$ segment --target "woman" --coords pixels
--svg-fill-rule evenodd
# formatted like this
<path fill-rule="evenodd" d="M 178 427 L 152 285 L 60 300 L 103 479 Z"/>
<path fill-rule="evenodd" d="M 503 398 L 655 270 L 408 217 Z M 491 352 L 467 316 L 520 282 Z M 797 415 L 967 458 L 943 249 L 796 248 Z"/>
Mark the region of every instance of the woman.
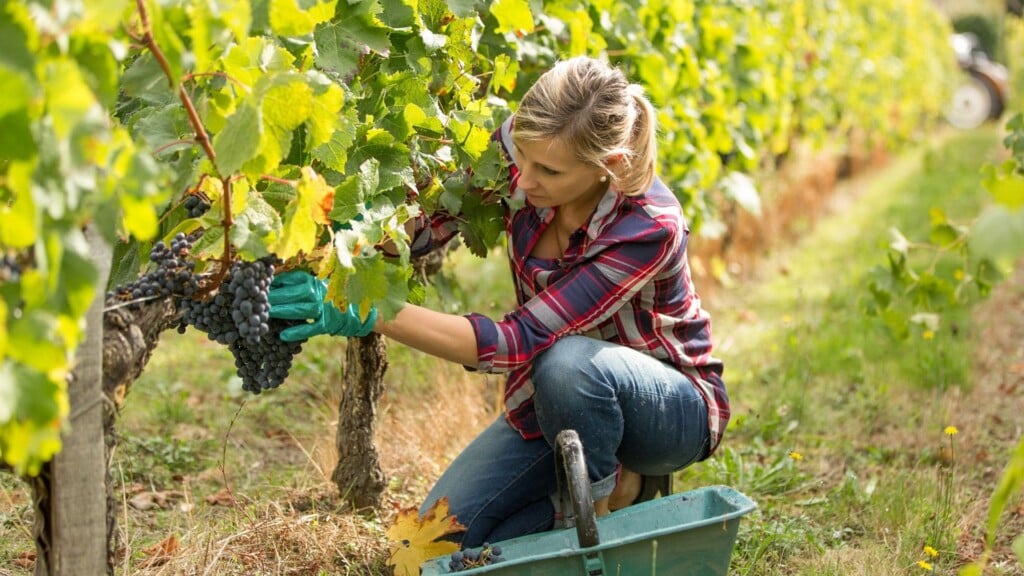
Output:
<path fill-rule="evenodd" d="M 377 321 L 375 313 L 363 322 L 352 307 L 343 313 L 324 301 L 322 289 L 302 314 L 293 313 L 294 293 L 285 278 L 271 289 L 272 316 L 313 320 L 281 337 L 299 339 L 315 334 L 364 335 L 372 330 L 417 349 L 482 372 L 508 372 L 504 414 L 468 445 L 436 483 L 423 505 L 423 512 L 441 497 L 448 497 L 451 511 L 467 529 L 460 539 L 466 548 L 552 528 L 556 519 L 553 441 L 561 429 L 576 429 L 583 447 L 598 515 L 633 503 L 641 489 L 642 475 L 665 475 L 708 457 L 716 449 L 729 417 L 728 398 L 721 377 L 722 363 L 712 356 L 710 320 L 693 288 L 686 256 L 688 231 L 677 199 L 656 176 L 656 117 L 640 86 L 630 84 L 621 72 L 593 58 L 579 57 L 557 63 L 531 87 L 514 115 L 495 132 L 510 165 L 510 195 L 524 207 L 506 214 L 506 228 L 518 307 L 497 322 L 476 313 L 459 317 L 408 304 L 389 322 Z M 423 253 L 448 241 L 455 233 L 451 217 L 440 216 L 421 226 L 413 241 L 414 252 Z M 310 282 L 308 274 L 295 282 Z"/>

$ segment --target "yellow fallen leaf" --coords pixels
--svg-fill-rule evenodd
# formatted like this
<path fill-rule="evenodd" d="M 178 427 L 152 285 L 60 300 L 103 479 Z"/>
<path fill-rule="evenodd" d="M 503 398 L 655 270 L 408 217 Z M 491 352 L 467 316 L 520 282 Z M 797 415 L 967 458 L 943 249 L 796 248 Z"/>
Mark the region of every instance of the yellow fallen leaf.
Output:
<path fill-rule="evenodd" d="M 391 542 L 392 551 L 388 563 L 394 570 L 395 576 L 419 576 L 421 564 L 428 559 L 451 553 L 459 549 L 459 545 L 453 542 L 436 540 L 446 535 L 465 530 L 465 526 L 461 525 L 454 516 L 449 516 L 449 506 L 447 498 L 443 497 L 436 502 L 421 519 L 415 506 L 401 510 L 392 525 L 386 530 L 386 535 Z"/>

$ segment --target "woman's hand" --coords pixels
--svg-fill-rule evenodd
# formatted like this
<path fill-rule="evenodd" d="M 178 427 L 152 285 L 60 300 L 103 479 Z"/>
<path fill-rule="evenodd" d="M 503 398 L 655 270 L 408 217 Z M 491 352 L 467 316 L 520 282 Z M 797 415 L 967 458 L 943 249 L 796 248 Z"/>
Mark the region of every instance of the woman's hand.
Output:
<path fill-rule="evenodd" d="M 270 317 L 275 318 L 306 321 L 306 323 L 287 328 L 280 333 L 280 339 L 287 341 L 296 341 L 303 340 L 322 334 L 351 337 L 356 336 L 362 337 L 368 335 L 376 325 L 377 311 L 373 306 L 365 320 L 361 319 L 355 305 L 351 304 L 343 312 L 326 299 L 327 284 L 309 273 L 300 271 L 290 271 L 274 277 L 267 297 L 270 304 Z"/>

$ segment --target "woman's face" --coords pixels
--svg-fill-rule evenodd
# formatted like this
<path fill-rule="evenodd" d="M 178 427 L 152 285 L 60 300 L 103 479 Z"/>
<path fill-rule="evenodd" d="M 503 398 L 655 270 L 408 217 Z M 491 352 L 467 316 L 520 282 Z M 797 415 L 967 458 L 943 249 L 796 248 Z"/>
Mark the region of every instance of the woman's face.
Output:
<path fill-rule="evenodd" d="M 539 208 L 565 206 L 571 209 L 581 209 L 589 213 L 608 187 L 607 182 L 600 182 L 600 177 L 606 174 L 605 170 L 580 162 L 566 145 L 557 139 L 529 141 L 514 139 L 516 165 L 519 170 L 517 187 L 524 192 L 532 205 Z"/>

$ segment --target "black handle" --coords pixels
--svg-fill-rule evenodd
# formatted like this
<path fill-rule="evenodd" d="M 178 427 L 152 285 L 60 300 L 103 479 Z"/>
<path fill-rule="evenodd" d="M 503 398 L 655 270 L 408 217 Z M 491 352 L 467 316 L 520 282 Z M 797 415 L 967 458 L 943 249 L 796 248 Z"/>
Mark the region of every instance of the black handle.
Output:
<path fill-rule="evenodd" d="M 580 547 L 585 548 L 596 546 L 599 542 L 595 511 L 581 442 L 575 430 L 563 430 L 556 437 L 555 447 L 556 465 L 556 475 L 561 511 L 565 511 L 568 503 L 566 499 L 570 499 Z"/>

